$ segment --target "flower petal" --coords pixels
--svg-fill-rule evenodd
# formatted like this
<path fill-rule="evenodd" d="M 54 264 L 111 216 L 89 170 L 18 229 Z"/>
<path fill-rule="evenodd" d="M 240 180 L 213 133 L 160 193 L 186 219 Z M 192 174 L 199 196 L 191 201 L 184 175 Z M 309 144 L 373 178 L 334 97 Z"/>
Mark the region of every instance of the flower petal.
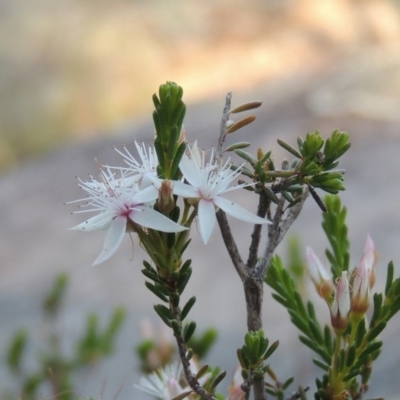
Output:
<path fill-rule="evenodd" d="M 152 229 L 164 232 L 180 232 L 187 229 L 187 228 L 176 223 L 166 217 L 162 214 L 149 207 L 143 206 L 136 206 L 129 214 L 129 218 L 134 222 L 142 226 Z"/>
<path fill-rule="evenodd" d="M 199 201 L 198 208 L 199 230 L 204 243 L 206 245 L 210 238 L 214 228 L 216 220 L 215 212 L 215 207 L 213 203 L 209 201 L 203 199 Z"/>
<path fill-rule="evenodd" d="M 71 228 L 68 229 L 73 230 L 79 230 L 89 232 L 97 230 L 104 230 L 108 229 L 112 219 L 112 217 L 111 213 L 107 212 L 103 212 L 90 218 L 87 220 Z"/>
<path fill-rule="evenodd" d="M 200 198 L 199 191 L 197 188 L 187 184 L 178 181 L 174 181 L 173 184 L 173 193 L 178 196 L 180 196 L 186 198 Z"/>
<path fill-rule="evenodd" d="M 192 186 L 199 187 L 200 184 L 201 186 L 201 173 L 200 166 L 196 163 L 194 159 L 190 159 L 187 155 L 184 154 L 180 162 L 179 167 L 182 173 L 185 178 Z"/>
<path fill-rule="evenodd" d="M 257 216 L 235 203 L 231 201 L 218 196 L 213 199 L 214 204 L 216 205 L 228 214 L 234 217 L 243 221 L 255 224 L 271 224 L 271 222 L 266 219 Z"/>
<path fill-rule="evenodd" d="M 143 203 L 150 202 L 158 198 L 158 190 L 153 186 L 149 186 L 144 189 L 139 191 L 134 194 L 132 201 L 137 204 L 141 204 Z"/>
<path fill-rule="evenodd" d="M 100 264 L 110 258 L 116 251 L 120 245 L 126 231 L 126 226 L 127 218 L 123 216 L 119 216 L 114 218 L 107 232 L 102 252 L 98 258 L 97 258 L 93 264 L 94 265 Z"/>

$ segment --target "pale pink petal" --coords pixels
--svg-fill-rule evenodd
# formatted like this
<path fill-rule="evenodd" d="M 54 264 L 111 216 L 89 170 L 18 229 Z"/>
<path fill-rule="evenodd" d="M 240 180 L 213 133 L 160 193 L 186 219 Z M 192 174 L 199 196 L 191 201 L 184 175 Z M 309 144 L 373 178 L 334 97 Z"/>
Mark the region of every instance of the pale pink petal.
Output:
<path fill-rule="evenodd" d="M 234 217 L 243 221 L 255 224 L 270 224 L 271 222 L 266 219 L 257 216 L 235 203 L 229 200 L 225 199 L 221 197 L 215 197 L 213 200 L 214 204 L 216 205 L 228 214 Z"/>
<path fill-rule="evenodd" d="M 89 232 L 97 230 L 103 230 L 108 229 L 112 217 L 109 212 L 104 212 L 92 217 L 85 221 L 69 229 L 72 230 L 79 230 Z"/>
<path fill-rule="evenodd" d="M 148 207 L 144 206 L 136 206 L 129 214 L 129 218 L 134 222 L 145 227 L 159 231 L 166 232 L 179 232 L 188 229 L 172 221 L 162 214 Z"/>
<path fill-rule="evenodd" d="M 311 248 L 312 247 L 306 247 L 306 255 L 308 270 L 313 281 L 317 286 L 324 284 L 324 282 L 328 281 L 332 279 L 331 275 L 325 267 Z"/>
<path fill-rule="evenodd" d="M 111 257 L 116 251 L 120 245 L 126 231 L 126 226 L 127 218 L 123 216 L 119 216 L 114 218 L 107 232 L 102 252 L 98 258 L 97 258 L 93 264 L 94 265 L 100 264 L 100 263 L 105 261 Z"/>
<path fill-rule="evenodd" d="M 203 199 L 199 201 L 198 208 L 199 231 L 205 245 L 209 241 L 215 225 L 216 220 L 215 211 L 215 207 L 213 203 L 209 201 Z"/>
<path fill-rule="evenodd" d="M 158 198 L 158 190 L 153 186 L 149 186 L 144 189 L 139 191 L 134 194 L 133 199 L 132 199 L 134 203 L 139 204 L 150 202 Z"/>
<path fill-rule="evenodd" d="M 190 185 L 178 181 L 174 181 L 173 184 L 173 193 L 178 196 L 181 196 L 185 198 L 198 198 L 200 197 L 199 193 L 199 189 Z"/>
<path fill-rule="evenodd" d="M 365 262 L 367 269 L 371 272 L 376 262 L 376 254 L 375 246 L 369 234 L 368 233 L 367 237 L 363 256 L 361 262 Z"/>
<path fill-rule="evenodd" d="M 200 187 L 198 186 L 201 185 L 201 173 L 200 166 L 198 166 L 196 162 L 185 155 L 183 155 L 179 165 L 179 167 L 183 175 L 188 182 L 192 185 L 196 187 Z"/>

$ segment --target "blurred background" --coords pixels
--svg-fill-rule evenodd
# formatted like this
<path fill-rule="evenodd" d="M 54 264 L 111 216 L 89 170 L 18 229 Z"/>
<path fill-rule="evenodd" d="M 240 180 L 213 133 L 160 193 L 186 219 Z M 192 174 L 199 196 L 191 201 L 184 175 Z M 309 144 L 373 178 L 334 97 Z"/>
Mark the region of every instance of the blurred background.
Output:
<path fill-rule="evenodd" d="M 342 112 L 348 110 L 360 113 L 373 113 L 385 118 L 397 117 L 399 105 L 398 41 L 400 37 L 400 2 L 393 0 L 259 0 L 245 1 L 219 0 L 189 1 L 125 0 L 111 1 L 69 0 L 44 0 L 20 1 L 2 0 L 0 4 L 0 167 L 6 168 L 49 150 L 62 142 L 109 134 L 117 127 L 130 123 L 153 108 L 150 99 L 158 84 L 168 80 L 176 81 L 185 88 L 185 97 L 188 102 L 199 101 L 233 90 L 249 89 L 267 81 L 276 81 L 306 70 L 326 70 L 335 65 L 344 65 L 346 59 L 356 53 L 364 60 L 347 62 L 344 73 L 314 97 L 311 104 L 321 112 Z M 344 97 L 331 99 L 335 95 Z"/>
<path fill-rule="evenodd" d="M 134 138 L 150 141 L 153 134 L 151 96 L 164 81 L 175 81 L 184 88 L 184 99 L 188 107 L 185 129 L 190 142 L 197 138 L 205 148 L 215 143 L 226 92 L 234 91 L 233 104 L 256 100 L 263 101 L 263 107 L 257 110 L 257 119 L 240 139 L 254 141 L 253 150 L 258 147 L 275 152 L 278 162 L 288 155 L 276 146 L 276 137 L 295 143 L 295 137 L 320 128 L 324 138 L 337 128 L 350 132 L 353 146 L 342 162 L 347 171 L 344 203 L 348 206 L 353 265 L 359 261 L 368 231 L 381 253 L 382 272 L 390 259 L 400 264 L 398 209 L 400 196 L 398 172 L 400 168 L 400 2 L 396 0 L 238 0 L 168 1 L 0 0 L 0 357 L 4 353 L 13 331 L 24 325 L 33 336 L 29 359 L 32 368 L 44 337 L 39 303 L 59 272 L 69 272 L 71 281 L 60 327 L 66 339 L 63 345 L 68 353 L 71 343 L 81 332 L 87 312 L 93 309 L 106 318 L 120 303 L 129 310 L 115 358 L 102 367 L 78 378 L 78 394 L 108 399 L 117 395 L 117 399 L 146 399 L 131 388 L 139 378 L 132 345 L 140 341 L 140 322 L 148 316 L 160 326 L 151 308 L 156 298 L 144 288 L 140 267 L 143 252 L 127 238 L 115 258 L 96 268 L 89 267 L 101 249 L 104 233 L 85 234 L 66 230 L 81 221 L 62 203 L 82 197 L 73 178 L 96 172 L 95 157 L 106 164 L 121 163 L 111 146 L 131 145 Z M 209 362 L 231 372 L 236 362 L 235 349 L 240 346 L 246 329 L 241 281 L 233 274 L 217 230 L 206 252 L 195 231 L 190 255 L 198 261 L 189 291 L 199 298 L 192 315 L 202 327 L 217 326 L 221 337 Z M 299 377 L 295 384 L 313 384 L 315 370 L 304 366 L 312 355 L 298 345 L 297 332 L 289 327 L 287 315 L 271 301 L 264 311 L 271 341 L 280 338 L 290 345 L 285 356 L 275 359 L 282 380 L 292 374 Z M 398 317 L 385 332 L 384 360 L 377 365 L 370 396 L 385 395 L 385 399 L 399 399 L 400 383 L 395 380 L 400 364 Z M 323 258 L 326 241 L 321 234 L 319 209 L 310 200 L 292 231 Z M 9 373 L 0 365 L 0 385 L 17 388 Z M 245 239 L 250 228 L 233 222 L 235 233 Z M 247 239 L 240 242 L 241 251 L 247 252 Z M 247 193 L 237 195 L 247 205 Z M 279 251 L 284 255 L 288 246 L 284 242 Z M 377 278 L 384 281 L 384 272 Z"/>

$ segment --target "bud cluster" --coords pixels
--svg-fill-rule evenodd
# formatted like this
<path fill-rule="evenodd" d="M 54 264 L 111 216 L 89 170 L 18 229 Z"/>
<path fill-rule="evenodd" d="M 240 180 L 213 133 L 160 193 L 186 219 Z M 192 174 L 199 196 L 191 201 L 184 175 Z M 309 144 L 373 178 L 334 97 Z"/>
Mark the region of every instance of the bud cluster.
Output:
<path fill-rule="evenodd" d="M 342 271 L 340 276 L 334 280 L 333 274 L 323 264 L 311 248 L 307 247 L 306 251 L 307 267 L 311 278 L 319 295 L 326 301 L 330 308 L 332 327 L 336 330 L 342 331 L 348 326 L 350 313 L 361 318 L 367 311 L 370 304 L 370 292 L 375 280 L 375 274 L 374 270 L 377 260 L 377 253 L 373 241 L 368 234 L 365 246 L 364 253 L 359 264 L 350 277 L 348 275 L 348 271 Z"/>

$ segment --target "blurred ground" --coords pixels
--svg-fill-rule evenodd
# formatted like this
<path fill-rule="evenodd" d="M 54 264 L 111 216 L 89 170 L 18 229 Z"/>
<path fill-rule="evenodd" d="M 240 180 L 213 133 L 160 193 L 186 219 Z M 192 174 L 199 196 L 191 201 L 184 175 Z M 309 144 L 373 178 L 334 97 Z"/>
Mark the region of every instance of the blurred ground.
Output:
<path fill-rule="evenodd" d="M 89 235 L 65 230 L 80 221 L 63 202 L 81 197 L 73 178 L 95 170 L 94 157 L 109 164 L 121 162 L 110 146 L 132 145 L 133 138 L 150 140 L 153 132 L 149 113 L 132 123 L 132 116 L 151 109 L 151 96 L 160 82 L 174 80 L 184 87 L 188 110 L 185 126 L 189 140 L 198 139 L 205 148 L 215 142 L 226 91 L 234 89 L 234 104 L 254 100 L 263 101 L 257 120 L 243 135 L 254 140 L 254 146 L 273 150 L 278 160 L 287 155 L 275 144 L 278 137 L 294 143 L 297 136 L 319 128 L 325 137 L 335 128 L 350 131 L 353 145 L 342 164 L 347 169 L 344 202 L 348 206 L 353 265 L 359 261 L 367 232 L 371 234 L 381 254 L 380 268 L 384 271 L 389 260 L 394 259 L 398 275 L 400 262 L 398 205 L 400 200 L 398 173 L 400 167 L 399 106 L 400 92 L 399 17 L 396 1 L 306 1 L 278 3 L 255 1 L 250 4 L 219 2 L 217 7 L 188 2 L 171 2 L 160 11 L 151 6 L 156 2 L 116 2 L 112 7 L 104 0 L 97 9 L 90 1 L 60 2 L 34 0 L 28 3 L 2 1 L 0 15 L 1 67 L 0 84 L 1 161 L 10 165 L 70 134 L 85 137 L 80 144 L 70 143 L 50 152 L 41 159 L 28 161 L 0 176 L 0 350 L 2 354 L 12 332 L 22 326 L 28 326 L 38 345 L 43 334 L 39 314 L 39 302 L 58 271 L 69 271 L 72 280 L 62 325 L 67 338 L 65 346 L 78 335 L 87 311 L 94 309 L 106 316 L 117 303 L 129 308 L 128 322 L 122 333 L 117 356 L 101 368 L 80 378 L 79 393 L 96 397 L 105 383 L 102 399 L 111 399 L 122 384 L 123 389 L 118 399 L 145 399 L 130 387 L 137 379 L 132 347 L 138 341 L 139 321 L 152 313 L 153 295 L 145 290 L 140 270 L 142 251 L 135 245 L 133 262 L 131 242 L 127 238 L 116 256 L 98 268 L 89 267 L 101 248 L 104 235 L 100 232 Z M 192 314 L 200 326 L 216 326 L 221 334 L 210 363 L 231 371 L 236 362 L 234 349 L 240 346 L 245 329 L 242 287 L 231 268 L 217 230 L 205 252 L 196 232 L 190 255 L 195 259 L 194 280 L 188 290 L 199 298 Z M 283 379 L 290 375 L 297 376 L 297 383 L 314 385 L 314 370 L 308 366 L 312 354 L 301 347 L 284 311 L 272 301 L 263 310 L 266 329 L 271 340 L 280 338 L 282 345 L 280 357 L 271 361 Z M 383 334 L 385 341 L 382 359 L 375 366 L 370 397 L 382 395 L 389 400 L 400 399 L 398 334 L 400 323 L 397 317 Z M 319 209 L 309 200 L 303 214 L 293 229 L 304 245 L 309 244 L 322 256 L 326 242 L 321 234 Z M 233 224 L 236 235 L 243 238 L 241 250 L 246 251 L 248 226 Z M 12 382 L 4 370 L 0 367 L 0 382 Z M 248 192 L 237 197 L 242 204 L 248 203 Z M 378 276 L 378 289 L 382 290 L 383 272 Z M 31 355 L 39 351 L 32 346 Z"/>
<path fill-rule="evenodd" d="M 112 1 L 38 0 L 24 1 L 2 0 L 0 4 L 0 168 L 16 164 L 29 157 L 47 151 L 61 141 L 98 135 L 102 128 L 119 126 L 151 109 L 150 97 L 158 84 L 168 80 L 178 81 L 186 90 L 188 101 L 196 101 L 228 91 L 255 87 L 263 82 L 276 80 L 310 68 L 325 69 L 354 52 L 374 46 L 384 48 L 398 45 L 400 36 L 398 1 L 382 0 L 288 0 L 218 1 L 206 0 L 201 2 L 172 0 L 163 2 L 155 1 Z M 395 75 L 397 95 L 400 77 Z M 389 106 L 391 110 L 396 109 L 396 103 Z"/>

